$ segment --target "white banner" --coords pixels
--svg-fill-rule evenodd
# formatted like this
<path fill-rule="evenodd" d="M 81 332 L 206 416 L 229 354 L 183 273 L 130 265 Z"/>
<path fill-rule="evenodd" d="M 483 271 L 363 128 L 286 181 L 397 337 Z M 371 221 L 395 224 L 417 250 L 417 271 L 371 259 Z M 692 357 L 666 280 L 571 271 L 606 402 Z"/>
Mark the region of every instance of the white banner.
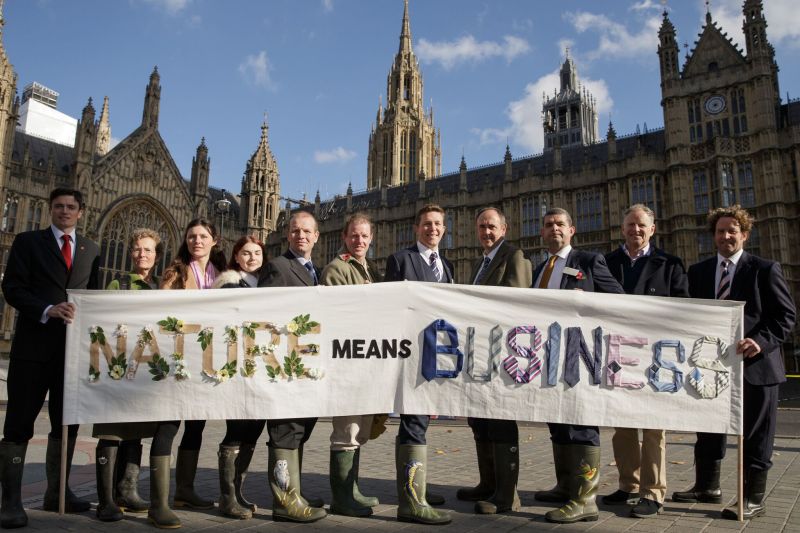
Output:
<path fill-rule="evenodd" d="M 64 407 L 64 423 L 207 419 L 284 418 L 382 413 L 429 414 L 742 434 L 742 361 L 733 348 L 742 335 L 742 303 L 588 293 L 584 292 L 403 282 L 354 286 L 183 291 L 70 291 L 70 298 L 78 307 L 77 319 L 67 329 Z"/>

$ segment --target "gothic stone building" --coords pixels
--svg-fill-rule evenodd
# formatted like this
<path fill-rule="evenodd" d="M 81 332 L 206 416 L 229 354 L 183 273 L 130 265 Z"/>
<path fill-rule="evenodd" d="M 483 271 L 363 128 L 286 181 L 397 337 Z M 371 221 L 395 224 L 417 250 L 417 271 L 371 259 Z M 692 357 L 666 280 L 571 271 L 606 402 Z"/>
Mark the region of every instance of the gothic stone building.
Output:
<path fill-rule="evenodd" d="M 564 207 L 572 213 L 577 229 L 577 247 L 604 253 L 619 245 L 622 213 L 632 203 L 645 203 L 657 214 L 657 245 L 682 258 L 689 265 L 714 253 L 713 241 L 704 221 L 710 208 L 740 203 L 756 216 L 757 223 L 746 246 L 750 252 L 781 262 L 796 301 L 800 300 L 800 101 L 781 102 L 773 46 L 768 42 L 762 0 L 746 0 L 743 5 L 745 50 L 738 49 L 708 14 L 697 42 L 681 66 L 675 28 L 665 12 L 658 36 L 664 128 L 618 137 L 611 123 L 604 142 L 595 142 L 597 120 L 590 94 L 579 88 L 575 66 L 568 57 L 561 71 L 561 91 L 544 104 L 545 151 L 541 155 L 514 159 L 508 148 L 501 163 L 468 169 L 463 157 L 459 171 L 437 176 L 409 173 L 402 180 L 375 173 L 373 144 L 366 192 L 354 195 L 350 187 L 345 195 L 300 207 L 314 212 L 320 221 L 321 238 L 315 249 L 315 263 L 326 264 L 341 246 L 341 224 L 347 214 L 357 210 L 369 213 L 377 225 L 371 253 L 382 265 L 389 254 L 414 242 L 413 223 L 415 211 L 427 202 L 445 207 L 448 232 L 442 243 L 448 257 L 456 263 L 456 280 L 468 281 L 472 261 L 481 253 L 474 231 L 474 218 L 479 207 L 497 205 L 508 215 L 510 241 L 528 252 L 535 263 L 546 256 L 540 233 L 541 215 L 550 207 Z M 796 328 L 794 338 L 786 353 L 788 370 L 800 371 L 800 328 Z M 270 241 L 270 256 L 283 252 L 287 209 L 278 221 L 277 233 Z M 439 149 L 437 137 L 435 146 L 416 146 L 419 154 L 413 161 L 422 161 Z M 387 94 L 393 95 L 395 80 L 390 76 Z M 403 34 L 409 31 L 405 12 Z M 405 46 L 411 47 L 401 37 L 401 55 Z M 409 77 L 422 79 L 416 70 Z"/>

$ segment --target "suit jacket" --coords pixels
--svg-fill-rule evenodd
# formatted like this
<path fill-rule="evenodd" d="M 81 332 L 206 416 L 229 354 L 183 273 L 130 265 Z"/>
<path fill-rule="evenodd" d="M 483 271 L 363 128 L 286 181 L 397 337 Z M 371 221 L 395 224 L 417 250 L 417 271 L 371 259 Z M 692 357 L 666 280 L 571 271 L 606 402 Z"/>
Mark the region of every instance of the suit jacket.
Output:
<path fill-rule="evenodd" d="M 261 270 L 258 287 L 276 287 L 299 286 L 314 286 L 313 279 L 307 269 L 298 261 L 289 249 L 283 255 L 275 258 L 268 262 Z M 320 269 L 314 266 L 318 281 L 321 275 Z"/>
<path fill-rule="evenodd" d="M 744 252 L 737 265 L 732 282 L 729 300 L 745 301 L 744 316 L 744 337 L 753 339 L 761 348 L 761 352 L 754 357 L 744 359 L 744 379 L 752 385 L 769 385 L 786 382 L 785 372 L 781 350 L 782 343 L 788 338 L 796 320 L 796 308 L 779 264 Z M 716 299 L 715 277 L 717 268 L 717 254 L 713 257 L 690 266 L 688 273 L 690 295 L 694 298 Z"/>
<path fill-rule="evenodd" d="M 576 269 L 582 273 L 582 279 L 566 274 L 562 275 L 560 289 L 581 289 L 588 292 L 613 293 L 624 294 L 623 288 L 610 273 L 603 255 L 590 252 L 577 250 L 573 248 L 568 255 L 565 266 Z M 535 284 L 539 274 L 548 262 L 544 260 L 536 269 L 533 275 L 533 283 Z"/>
<path fill-rule="evenodd" d="M 404 281 L 402 280 L 435 282 L 439 281 L 435 277 L 431 268 L 421 257 L 416 243 L 410 247 L 399 251 L 389 257 L 387 261 L 386 274 L 383 281 Z M 440 249 L 439 254 L 444 267 L 443 277 L 442 282 L 450 283 L 454 283 L 453 267 L 452 263 L 444 257 Z"/>
<path fill-rule="evenodd" d="M 652 246 L 650 255 L 636 260 L 645 262 L 635 288 L 631 294 L 642 295 L 680 297 L 689 297 L 688 280 L 682 261 L 677 257 L 670 255 Z M 605 255 L 609 270 L 617 281 L 622 285 L 624 276 L 624 265 L 631 260 L 621 247 Z"/>
<path fill-rule="evenodd" d="M 532 264 L 525 257 L 522 251 L 504 240 L 500 245 L 494 257 L 490 263 L 479 284 L 489 286 L 502 286 L 526 288 L 530 287 L 532 282 Z M 484 256 L 482 255 L 474 262 L 471 276 L 467 282 L 473 283 L 484 260 Z"/>
<path fill-rule="evenodd" d="M 95 243 L 75 233 L 75 252 L 71 270 L 67 270 L 66 264 L 52 231 L 49 226 L 45 229 L 21 233 L 14 238 L 2 284 L 3 293 L 7 302 L 19 312 L 10 357 L 23 360 L 47 362 L 63 365 L 66 327 L 62 320 L 50 318 L 43 325 L 40 321 L 46 307 L 67 301 L 67 289 L 98 289 L 99 249 Z"/>

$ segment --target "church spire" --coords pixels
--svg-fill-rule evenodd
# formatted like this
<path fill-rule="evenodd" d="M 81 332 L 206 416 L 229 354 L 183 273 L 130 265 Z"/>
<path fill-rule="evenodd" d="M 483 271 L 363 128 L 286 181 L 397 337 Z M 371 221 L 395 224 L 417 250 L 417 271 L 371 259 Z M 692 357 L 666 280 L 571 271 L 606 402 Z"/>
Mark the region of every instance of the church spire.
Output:
<path fill-rule="evenodd" d="M 109 97 L 105 95 L 98 126 L 96 146 L 96 153 L 101 156 L 107 154 L 110 148 L 111 130 L 109 118 Z"/>
<path fill-rule="evenodd" d="M 161 89 L 160 82 L 160 76 L 156 66 L 153 70 L 150 76 L 149 83 L 146 90 L 142 122 L 142 127 L 147 128 L 157 129 L 160 103 L 160 93 Z"/>
<path fill-rule="evenodd" d="M 408 5 L 408 0 L 404 0 L 404 11 L 400 39 L 399 54 L 405 54 L 412 53 L 411 44 L 411 36 L 409 16 Z"/>
<path fill-rule="evenodd" d="M 267 115 L 265 113 L 261 128 L 261 137 L 257 147 L 247 164 L 242 184 L 241 226 L 246 229 L 248 234 L 256 236 L 261 242 L 266 242 L 268 235 L 275 230 L 277 218 L 279 213 L 280 188 L 279 173 L 276 161 L 269 144 Z"/>

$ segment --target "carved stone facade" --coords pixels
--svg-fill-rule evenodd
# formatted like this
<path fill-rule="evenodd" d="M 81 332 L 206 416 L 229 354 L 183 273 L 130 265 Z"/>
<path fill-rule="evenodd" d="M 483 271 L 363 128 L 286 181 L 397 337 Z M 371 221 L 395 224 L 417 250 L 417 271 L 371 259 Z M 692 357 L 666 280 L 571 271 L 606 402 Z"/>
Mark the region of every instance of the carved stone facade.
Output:
<path fill-rule="evenodd" d="M 384 186 L 403 185 L 441 174 L 441 161 L 440 132 L 435 128 L 432 108 L 426 112 L 424 108 L 423 82 L 417 59 L 412 50 L 408 5 L 405 1 L 399 49 L 387 79 L 387 105 L 386 110 L 380 103 L 375 123 L 370 134 L 367 168 L 367 188 L 372 189 Z"/>
<path fill-rule="evenodd" d="M 262 133 L 258 147 L 249 160 L 242 180 L 241 193 L 240 226 L 248 228 L 248 234 L 255 236 L 265 243 L 270 233 L 274 231 L 277 218 L 280 213 L 280 182 L 278 166 L 269 144 L 268 134 L 269 128 L 265 117 L 261 129 Z"/>
<path fill-rule="evenodd" d="M 544 150 L 550 150 L 557 144 L 562 148 L 592 144 L 599 140 L 598 129 L 598 119 L 595 99 L 587 89 L 579 84 L 577 69 L 567 50 L 567 56 L 559 72 L 560 86 L 559 91 L 549 98 L 543 96 L 544 144 Z"/>
<path fill-rule="evenodd" d="M 446 209 L 447 234 L 441 246 L 456 266 L 456 280 L 467 281 L 473 260 L 482 252 L 475 237 L 474 220 L 477 210 L 486 205 L 500 206 L 509 220 L 508 239 L 528 253 L 536 264 L 546 256 L 540 233 L 541 215 L 550 207 L 564 207 L 571 212 L 578 231 L 575 241 L 580 248 L 604 253 L 619 245 L 623 210 L 634 202 L 648 204 L 657 214 L 656 244 L 683 259 L 687 266 L 714 253 L 714 246 L 705 222 L 708 209 L 735 203 L 743 204 L 758 220 L 745 249 L 781 262 L 796 301 L 800 302 L 800 101 L 780 102 L 775 54 L 767 39 L 761 0 L 746 0 L 743 10 L 747 50 L 742 52 L 726 38 L 709 14 L 697 44 L 681 69 L 674 27 L 665 13 L 660 32 L 661 94 L 665 128 L 619 137 L 610 123 L 605 142 L 552 148 L 537 156 L 513 159 L 508 147 L 501 163 L 468 169 L 465 160 L 457 172 L 391 186 L 386 181 L 370 183 L 377 188 L 355 196 L 352 192 L 302 208 L 315 211 L 320 221 L 321 238 L 314 250 L 315 264 L 326 264 L 340 247 L 341 226 L 346 215 L 357 210 L 371 214 L 376 225 L 372 254 L 382 267 L 389 254 L 414 242 L 413 222 L 415 213 L 423 204 L 438 203 Z M 793 341 L 786 353 L 788 370 L 800 371 L 800 328 L 796 328 Z M 283 213 L 270 244 L 270 257 L 284 250 L 287 212 Z"/>

